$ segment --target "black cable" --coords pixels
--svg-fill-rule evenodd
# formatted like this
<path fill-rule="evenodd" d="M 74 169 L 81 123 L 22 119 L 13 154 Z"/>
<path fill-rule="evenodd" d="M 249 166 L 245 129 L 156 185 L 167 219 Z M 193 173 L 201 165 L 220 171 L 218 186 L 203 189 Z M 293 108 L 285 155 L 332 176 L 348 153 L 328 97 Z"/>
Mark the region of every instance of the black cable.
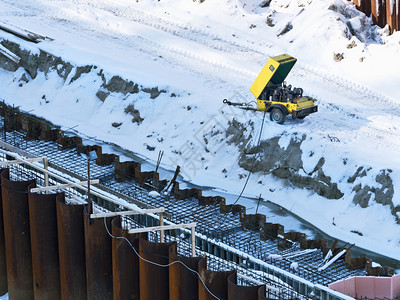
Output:
<path fill-rule="evenodd" d="M 219 226 L 215 231 L 219 230 L 225 221 L 227 217 L 228 214 L 231 213 L 233 206 L 236 205 L 242 196 L 245 190 L 249 180 L 250 176 L 252 173 L 254 169 L 255 163 L 256 162 L 258 157 L 257 156 L 254 160 L 250 169 L 244 185 L 238 197 L 234 202 L 231 207 L 229 211 L 230 212 L 225 213 L 225 214 L 224 218 Z M 265 117 L 267 112 L 265 109 L 264 112 L 261 127 L 260 132 L 257 143 L 257 148 L 260 144 L 261 138 L 264 125 Z"/>
<path fill-rule="evenodd" d="M 221 299 L 214 295 L 211 291 L 206 285 L 201 276 L 197 271 L 190 268 L 183 262 L 180 260 L 173 260 L 173 262 L 166 264 L 168 265 L 164 265 L 154 262 L 153 262 L 145 258 L 141 257 L 140 252 L 143 253 L 149 254 L 153 256 L 164 258 L 170 260 L 169 256 L 160 255 L 144 251 L 143 250 L 141 251 L 133 246 L 131 242 L 125 237 L 121 237 L 112 235 L 109 230 L 106 223 L 106 217 L 104 217 L 104 228 L 99 226 L 95 223 L 91 223 L 91 225 L 93 225 L 103 231 L 107 233 L 111 238 L 118 239 L 123 239 L 132 249 L 139 259 L 141 259 L 146 262 L 162 267 L 168 267 L 173 264 L 178 263 L 182 265 L 191 272 L 197 276 L 203 285 L 204 287 L 208 292 L 208 293 L 216 299 L 220 300 Z M 89 221 L 91 220 L 89 215 L 86 209 L 87 205 L 85 205 L 83 209 L 85 214 L 88 219 L 89 217 Z"/>

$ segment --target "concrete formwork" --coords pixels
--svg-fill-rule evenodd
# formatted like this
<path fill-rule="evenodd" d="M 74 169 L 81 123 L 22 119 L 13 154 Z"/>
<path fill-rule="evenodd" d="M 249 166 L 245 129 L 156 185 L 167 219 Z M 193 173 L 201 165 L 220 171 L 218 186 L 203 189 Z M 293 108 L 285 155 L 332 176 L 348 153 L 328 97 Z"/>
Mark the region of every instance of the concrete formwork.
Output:
<path fill-rule="evenodd" d="M 92 150 L 96 151 L 97 155 L 96 164 L 101 165 L 112 165 L 113 171 L 112 175 L 118 181 L 129 180 L 133 179 L 138 186 L 151 179 L 154 186 L 163 187 L 166 185 L 166 180 L 159 180 L 159 174 L 152 172 L 141 172 L 141 163 L 133 161 L 120 162 L 120 158 L 116 155 L 103 153 L 102 147 L 96 145 L 84 146 L 80 137 L 70 137 L 65 135 L 61 130 L 53 128 L 52 124 L 43 120 L 19 111 L 19 110 L 0 103 L 0 114 L 4 116 L 4 127 L 6 131 L 19 130 L 23 130 L 26 137 L 49 140 L 56 140 L 58 150 L 75 148 L 77 153 L 87 153 Z M 266 222 L 266 217 L 262 215 L 247 215 L 244 207 L 240 205 L 226 205 L 226 201 L 223 197 L 215 196 L 202 196 L 202 190 L 196 188 L 184 189 L 179 189 L 179 182 L 175 182 L 173 190 L 173 195 L 174 199 L 196 199 L 201 207 L 218 205 L 220 213 L 227 214 L 238 214 L 242 228 L 256 231 L 261 230 L 260 237 L 262 241 L 271 240 L 278 240 L 279 245 L 279 249 L 284 249 L 291 245 L 284 241 L 291 236 L 298 235 L 296 239 L 300 244 L 302 249 L 314 248 L 316 244 L 318 249 L 322 249 L 324 256 L 329 249 L 327 241 L 321 240 L 316 241 L 308 240 L 304 234 L 298 233 L 286 233 L 284 227 L 280 224 L 275 224 Z M 308 280 L 314 280 L 314 275 L 308 273 L 304 278 Z M 359 1 L 358 5 L 368 6 L 368 1 Z M 218 238 L 222 238 L 222 233 L 213 233 Z M 365 268 L 366 265 L 358 264 L 359 269 Z M 355 269 L 351 264 L 348 269 Z M 59 167 L 52 164 L 52 167 L 56 167 L 61 170 Z M 62 168 L 62 171 L 68 172 L 68 170 Z M 110 188 L 107 192 L 113 192 Z M 203 228 L 199 227 L 200 233 Z M 365 261 L 360 258 L 359 262 Z M 202 234 L 209 234 L 203 231 Z M 143 191 L 140 195 L 144 196 Z M 283 240 L 279 237 L 284 236 Z M 146 204 L 140 203 L 146 207 Z M 70 160 L 69 163 L 74 164 Z M 221 231 L 226 229 L 221 228 Z"/>

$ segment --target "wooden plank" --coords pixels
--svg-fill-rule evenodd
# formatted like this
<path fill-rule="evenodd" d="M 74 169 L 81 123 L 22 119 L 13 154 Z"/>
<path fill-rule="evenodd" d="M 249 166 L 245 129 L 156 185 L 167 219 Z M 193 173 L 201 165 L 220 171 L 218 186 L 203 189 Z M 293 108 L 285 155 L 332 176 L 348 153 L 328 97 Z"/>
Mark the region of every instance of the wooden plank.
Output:
<path fill-rule="evenodd" d="M 195 227 L 193 227 L 195 226 L 191 227 L 191 245 L 192 253 L 192 257 L 196 257 L 196 252 L 195 235 Z"/>
<path fill-rule="evenodd" d="M 15 153 L 17 153 L 26 157 L 31 158 L 35 158 L 35 156 L 18 148 L 11 145 L 7 143 L 0 140 L 0 146 L 5 148 L 11 151 L 15 152 L 14 155 L 15 157 Z M 7 151 L 0 149 L 0 152 L 7 154 L 8 154 Z"/>
<path fill-rule="evenodd" d="M 35 158 L 19 159 L 6 161 L 2 161 L 0 162 L 0 166 L 6 166 L 14 164 L 22 164 L 28 162 L 41 162 L 45 159 L 47 158 L 43 157 L 37 157 L 39 158 Z"/>
<path fill-rule="evenodd" d="M 347 252 L 347 249 L 343 249 L 342 251 L 337 254 L 328 262 L 323 266 L 319 268 L 318 269 L 319 272 L 325 270 L 327 268 L 337 260 L 346 252 Z"/>
<path fill-rule="evenodd" d="M 41 172 L 46 173 L 59 180 L 70 184 L 75 187 L 84 191 L 87 191 L 86 187 L 80 185 L 67 179 L 62 176 L 48 170 L 33 163 L 27 162 L 26 164 Z M 0 146 L 15 152 L 15 153 L 1 149 L 0 148 L 0 152 L 15 158 L 19 159 L 21 154 L 28 157 L 35 157 L 29 153 L 19 149 L 7 143 L 0 141 Z M 92 194 L 105 200 L 118 205 L 121 205 L 128 209 L 133 210 L 141 211 L 144 210 L 129 203 L 120 204 L 122 203 L 96 191 L 91 191 Z M 69 175 L 73 177 L 79 177 L 74 174 L 63 168 L 57 166 L 49 162 L 49 166 L 59 171 Z M 106 192 L 110 192 L 111 190 L 107 188 Z M 104 189 L 105 187 L 103 186 L 99 189 Z M 132 199 L 130 197 L 128 201 Z M 168 214 L 164 212 L 164 214 Z M 19 153 L 20 155 L 16 154 Z"/>
<path fill-rule="evenodd" d="M 191 228 L 196 226 L 196 224 L 194 221 L 193 223 L 181 224 L 170 225 L 162 226 L 149 227 L 132 229 L 127 232 L 130 233 L 137 233 L 154 231 L 169 230 L 174 229 L 187 228 Z"/>
<path fill-rule="evenodd" d="M 135 215 L 142 214 L 144 215 L 150 213 L 162 213 L 164 212 L 164 208 L 156 208 L 154 209 L 144 209 L 140 211 L 131 210 L 129 211 L 113 212 L 101 213 L 95 214 L 91 214 L 90 218 L 100 218 L 118 216 Z"/>
<path fill-rule="evenodd" d="M 126 201 L 134 204 L 140 207 L 150 208 L 152 207 L 136 199 L 127 196 L 108 187 L 100 185 L 102 186 L 97 187 L 104 192 L 108 193 Z M 0 140 L 0 146 L 16 153 L 13 153 L 8 152 L 2 149 L 0 151 L 13 157 L 15 157 L 16 154 L 17 153 L 26 157 L 32 158 L 36 156 L 29 153 Z M 50 162 L 48 162 L 49 167 L 68 175 L 79 180 L 84 181 L 86 178 L 79 176 L 64 168 L 54 164 Z M 72 182 L 66 179 L 43 168 L 39 168 L 35 164 L 34 168 L 51 175 L 56 178 L 65 182 Z M 101 198 L 116 204 L 121 205 L 120 203 L 102 194 L 92 191 L 92 195 L 93 194 Z M 128 209 L 141 211 L 142 210 L 131 204 L 125 204 L 124 207 Z M 164 217 L 170 217 L 170 213 L 164 212 Z M 86 189 L 82 186 L 76 186 L 81 189 Z"/>
<path fill-rule="evenodd" d="M 76 186 L 77 185 L 87 185 L 88 183 L 87 181 L 83 181 L 81 182 L 71 183 L 65 184 L 61 184 L 53 185 L 45 187 L 32 188 L 30 191 L 32 193 L 43 191 L 48 191 L 62 189 Z M 95 184 L 99 183 L 99 180 L 97 179 L 96 180 L 92 180 L 91 179 L 90 184 Z"/>

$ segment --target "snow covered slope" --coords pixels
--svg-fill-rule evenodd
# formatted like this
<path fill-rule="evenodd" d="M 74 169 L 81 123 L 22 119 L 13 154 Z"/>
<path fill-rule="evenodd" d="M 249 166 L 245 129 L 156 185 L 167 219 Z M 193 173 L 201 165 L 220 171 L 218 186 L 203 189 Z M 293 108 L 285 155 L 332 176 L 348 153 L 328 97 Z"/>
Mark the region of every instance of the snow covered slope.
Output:
<path fill-rule="evenodd" d="M 245 195 L 262 197 L 287 208 L 331 235 L 400 260 L 400 170 L 398 154 L 400 150 L 400 93 L 398 86 L 400 75 L 400 34 L 387 36 L 386 30 L 377 28 L 348 1 L 296 0 L 272 1 L 263 8 L 258 0 L 207 0 L 201 3 L 184 0 L 150 1 L 107 0 L 23 1 L 3 0 L 0 5 L 1 22 L 29 30 L 50 38 L 36 44 L 23 41 L 5 32 L 0 32 L 3 46 L 22 57 L 22 65 L 15 65 L 0 56 L 0 97 L 10 104 L 20 105 L 22 110 L 30 111 L 66 128 L 78 125 L 77 130 L 87 136 L 115 143 L 153 161 L 157 160 L 159 150 L 164 150 L 163 166 L 170 170 L 181 164 L 185 180 L 239 194 L 251 168 L 253 158 L 257 160 L 255 172 L 250 178 Z M 305 94 L 319 99 L 319 112 L 301 120 L 288 120 L 283 126 L 272 123 L 266 118 L 260 147 L 256 145 L 264 114 L 237 110 L 222 105 L 223 98 L 248 102 L 253 100 L 249 87 L 268 58 L 285 52 L 295 56 L 299 61 L 287 79 L 293 86 L 303 87 Z"/>

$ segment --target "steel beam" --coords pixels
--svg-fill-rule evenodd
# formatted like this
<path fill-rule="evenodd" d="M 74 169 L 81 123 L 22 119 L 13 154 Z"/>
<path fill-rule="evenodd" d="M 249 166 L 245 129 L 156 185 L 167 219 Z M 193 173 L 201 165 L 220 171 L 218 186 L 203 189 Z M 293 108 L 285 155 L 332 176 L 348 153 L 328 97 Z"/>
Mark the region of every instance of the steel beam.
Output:
<path fill-rule="evenodd" d="M 57 190 L 73 187 L 77 184 L 78 185 L 87 185 L 88 183 L 88 181 L 81 181 L 83 182 L 78 182 L 71 184 L 73 183 L 67 184 L 59 184 L 48 186 L 43 187 L 33 188 L 29 191 L 32 193 L 36 193 L 39 192 Z M 90 184 L 98 184 L 99 182 L 99 180 L 95 179 L 97 180 L 90 180 Z M 47 174 L 48 177 L 48 173 L 44 173 Z"/>
<path fill-rule="evenodd" d="M 137 233 L 155 231 L 168 230 L 173 229 L 188 228 L 192 228 L 196 226 L 196 224 L 194 221 L 193 223 L 183 224 L 178 224 L 161 226 L 147 227 L 131 229 L 130 228 L 129 233 Z"/>

